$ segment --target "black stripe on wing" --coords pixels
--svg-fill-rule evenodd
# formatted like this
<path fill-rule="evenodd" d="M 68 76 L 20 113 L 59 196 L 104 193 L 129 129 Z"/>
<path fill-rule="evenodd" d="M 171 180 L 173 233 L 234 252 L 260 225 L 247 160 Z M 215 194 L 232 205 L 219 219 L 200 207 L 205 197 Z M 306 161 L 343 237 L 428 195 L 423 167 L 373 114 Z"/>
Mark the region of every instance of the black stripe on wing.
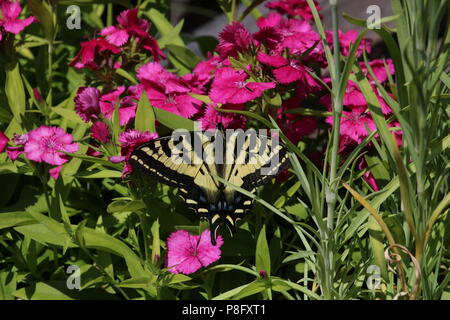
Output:
<path fill-rule="evenodd" d="M 279 145 L 281 148 L 275 153 L 271 156 L 269 161 L 262 166 L 254 165 L 259 167 L 252 173 L 248 174 L 242 178 L 243 182 L 242 188 L 250 191 L 258 187 L 268 183 L 270 181 L 287 168 L 289 167 L 289 154 L 285 146 L 280 143 Z M 276 159 L 277 156 L 278 159 L 273 166 L 272 164 L 272 160 Z M 272 172 L 272 174 L 263 174 L 264 171 L 269 173 Z"/>
<path fill-rule="evenodd" d="M 180 168 L 174 165 L 173 169 L 167 166 L 167 161 L 171 161 L 171 149 L 169 146 L 169 142 L 171 141 L 171 137 L 165 137 L 159 139 L 153 140 L 143 144 L 136 148 L 132 153 L 128 161 L 132 167 L 152 178 L 167 185 L 179 188 L 187 189 L 193 184 L 194 177 L 183 173 L 183 170 L 175 170 Z M 187 164 L 183 164 L 186 169 Z"/>

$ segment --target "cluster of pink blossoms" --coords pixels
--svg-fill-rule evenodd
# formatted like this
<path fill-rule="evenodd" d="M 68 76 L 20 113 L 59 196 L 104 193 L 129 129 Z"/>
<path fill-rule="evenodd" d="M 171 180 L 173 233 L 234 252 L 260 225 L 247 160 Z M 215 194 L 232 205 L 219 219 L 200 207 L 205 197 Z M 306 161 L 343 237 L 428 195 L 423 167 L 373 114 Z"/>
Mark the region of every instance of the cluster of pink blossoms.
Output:
<path fill-rule="evenodd" d="M 9 34 L 18 34 L 25 28 L 34 22 L 38 22 L 35 17 L 31 16 L 24 19 L 20 19 L 19 17 L 22 11 L 22 10 L 18 1 L 4 0 L 0 0 L 0 42 Z"/>
<path fill-rule="evenodd" d="M 23 153 L 28 160 L 41 163 L 41 162 L 56 166 L 48 171 L 53 179 L 57 179 L 63 164 L 69 161 L 68 153 L 74 153 L 78 151 L 79 147 L 78 143 L 74 143 L 72 135 L 65 132 L 62 128 L 45 126 L 40 127 L 30 131 L 26 134 L 19 135 L 15 134 L 11 140 L 2 132 L 0 132 L 0 152 L 6 151 L 9 158 L 14 162 Z M 7 146 L 10 141 L 14 145 Z"/>

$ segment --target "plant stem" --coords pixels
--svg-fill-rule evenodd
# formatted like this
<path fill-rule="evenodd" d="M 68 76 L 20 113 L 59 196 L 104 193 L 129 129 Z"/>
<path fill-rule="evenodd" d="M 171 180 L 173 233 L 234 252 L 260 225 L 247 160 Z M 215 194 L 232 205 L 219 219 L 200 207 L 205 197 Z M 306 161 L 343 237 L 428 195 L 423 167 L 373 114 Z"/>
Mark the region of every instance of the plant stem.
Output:
<path fill-rule="evenodd" d="M 332 230 L 334 225 L 334 213 L 337 197 L 337 190 L 336 175 L 339 158 L 338 153 L 340 129 L 340 121 L 342 113 L 342 98 L 338 92 L 340 77 L 340 53 L 338 27 L 338 17 L 337 0 L 330 0 L 330 3 L 332 15 L 333 41 L 334 55 L 335 71 L 332 75 L 332 85 L 334 93 L 333 106 L 333 127 L 332 138 L 331 159 L 329 181 L 329 185 L 326 191 L 327 211 L 327 226 L 329 230 Z"/>
<path fill-rule="evenodd" d="M 337 187 L 338 185 L 336 180 L 337 168 L 339 160 L 338 154 L 340 127 L 340 122 L 342 111 L 342 98 L 338 91 L 340 79 L 340 54 L 338 26 L 338 0 L 330 0 L 330 4 L 332 15 L 333 41 L 334 55 L 334 61 L 335 68 L 331 75 L 332 79 L 333 101 L 333 126 L 331 152 L 331 158 L 329 178 L 325 187 L 325 192 L 327 205 L 326 228 L 325 237 L 323 240 L 323 254 L 325 273 L 324 277 L 325 283 L 322 283 L 322 289 L 326 299 L 333 299 L 334 265 L 334 247 L 333 243 L 334 239 L 334 213 L 337 200 Z"/>

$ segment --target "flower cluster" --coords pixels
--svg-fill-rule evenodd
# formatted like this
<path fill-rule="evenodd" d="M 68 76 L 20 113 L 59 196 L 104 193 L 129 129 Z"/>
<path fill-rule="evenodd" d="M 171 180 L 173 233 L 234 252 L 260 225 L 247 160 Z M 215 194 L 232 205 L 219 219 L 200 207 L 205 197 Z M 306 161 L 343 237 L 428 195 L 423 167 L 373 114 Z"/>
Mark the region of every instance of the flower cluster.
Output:
<path fill-rule="evenodd" d="M 20 19 L 19 17 L 22 11 L 19 2 L 15 1 L 7 0 L 0 0 L 0 43 L 9 34 L 18 34 L 25 28 L 31 24 L 38 21 L 35 17 L 31 16 L 24 19 Z"/>
<path fill-rule="evenodd" d="M 6 149 L 6 153 L 13 162 L 23 153 L 28 160 L 41 163 L 41 162 L 56 166 L 48 171 L 54 179 L 57 179 L 63 164 L 69 161 L 69 153 L 74 153 L 78 151 L 79 147 L 78 143 L 74 143 L 72 135 L 65 132 L 62 128 L 45 126 L 40 127 L 30 131 L 26 134 L 19 135 L 15 134 L 11 141 L 8 138 L 3 132 L 0 132 L 0 152 Z M 12 142 L 14 146 L 7 146 L 8 142 Z"/>
<path fill-rule="evenodd" d="M 115 26 L 109 26 L 100 31 L 100 37 L 81 43 L 81 49 L 75 57 L 71 60 L 70 65 L 78 69 L 88 68 L 93 70 L 100 71 L 103 69 L 117 69 L 133 62 L 139 62 L 141 55 L 149 53 L 156 62 L 161 58 L 165 58 L 155 39 L 148 33 L 150 26 L 149 21 L 138 18 L 138 9 L 131 9 L 123 12 L 118 16 L 117 20 L 118 24 Z"/>

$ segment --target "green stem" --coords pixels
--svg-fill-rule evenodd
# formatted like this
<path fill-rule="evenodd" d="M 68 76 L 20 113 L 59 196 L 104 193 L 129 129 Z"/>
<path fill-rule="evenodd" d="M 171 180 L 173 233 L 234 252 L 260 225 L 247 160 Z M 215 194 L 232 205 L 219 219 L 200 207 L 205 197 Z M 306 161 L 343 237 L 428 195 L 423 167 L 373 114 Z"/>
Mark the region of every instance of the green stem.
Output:
<path fill-rule="evenodd" d="M 332 87 L 334 92 L 333 97 L 333 129 L 332 134 L 331 157 L 330 170 L 328 183 L 325 187 L 325 191 L 327 206 L 327 225 L 325 234 L 325 238 L 323 242 L 323 254 L 325 274 L 324 277 L 325 282 L 321 285 L 326 299 L 331 299 L 333 295 L 334 263 L 333 235 L 334 227 L 334 216 L 337 199 L 337 187 L 338 185 L 336 180 L 337 168 L 339 161 L 338 153 L 340 129 L 340 122 L 342 111 L 342 97 L 338 94 L 340 79 L 340 53 L 338 27 L 338 0 L 330 0 L 330 4 L 332 15 L 333 41 L 334 53 L 334 59 L 335 68 L 332 74 Z"/>

